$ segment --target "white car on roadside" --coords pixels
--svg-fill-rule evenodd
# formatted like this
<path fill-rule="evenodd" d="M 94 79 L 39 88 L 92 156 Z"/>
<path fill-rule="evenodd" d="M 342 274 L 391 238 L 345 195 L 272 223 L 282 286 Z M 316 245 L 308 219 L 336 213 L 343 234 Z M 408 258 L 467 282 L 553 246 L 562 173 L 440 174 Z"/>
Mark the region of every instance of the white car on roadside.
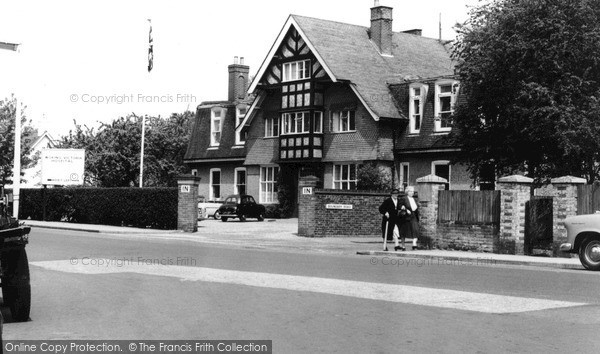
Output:
<path fill-rule="evenodd" d="M 198 220 L 203 220 L 212 217 L 216 220 L 220 220 L 221 216 L 219 215 L 218 210 L 223 203 L 223 201 L 213 200 L 208 200 L 203 196 L 199 196 L 198 209 Z"/>
<path fill-rule="evenodd" d="M 560 250 L 564 252 L 573 253 L 577 253 L 583 266 L 589 270 L 600 271 L 600 212 L 595 214 L 581 215 L 566 218 L 564 224 L 567 230 L 567 238 L 566 242 L 560 245 Z"/>

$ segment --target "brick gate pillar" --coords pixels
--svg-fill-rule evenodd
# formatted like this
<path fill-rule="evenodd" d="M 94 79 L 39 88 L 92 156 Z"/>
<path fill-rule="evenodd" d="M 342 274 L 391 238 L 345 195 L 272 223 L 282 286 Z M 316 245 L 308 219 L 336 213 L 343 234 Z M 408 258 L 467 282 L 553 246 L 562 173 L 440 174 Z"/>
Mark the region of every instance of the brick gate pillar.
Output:
<path fill-rule="evenodd" d="M 577 210 L 578 186 L 586 183 L 585 179 L 572 176 L 564 176 L 557 178 L 551 179 L 551 185 L 547 188 L 552 191 L 553 203 L 553 244 L 554 256 L 559 255 L 569 257 L 571 256 L 567 254 L 562 254 L 558 251 L 560 244 L 566 241 L 567 233 L 564 223 L 565 219 L 568 217 L 577 215 Z"/>
<path fill-rule="evenodd" d="M 308 176 L 304 177 L 301 177 L 299 181 L 298 200 L 299 205 L 298 210 L 298 236 L 313 237 L 315 236 L 316 215 L 316 209 L 317 199 L 315 193 L 316 186 L 318 186 L 319 178 L 312 176 Z"/>
<path fill-rule="evenodd" d="M 526 202 L 530 200 L 531 186 L 533 179 L 519 175 L 513 175 L 498 179 L 498 188 L 501 192 L 501 201 L 499 240 L 494 243 L 494 253 L 524 254 L 525 222 L 525 212 Z"/>
<path fill-rule="evenodd" d="M 441 177 L 434 175 L 429 175 L 416 179 L 417 184 L 416 189 L 418 195 L 421 235 L 423 243 L 429 248 L 433 246 L 439 245 L 439 238 L 437 235 L 437 229 L 438 213 L 439 197 L 438 195 L 440 190 L 445 190 L 445 185 L 448 181 Z"/>
<path fill-rule="evenodd" d="M 181 175 L 177 177 L 178 187 L 178 214 L 177 229 L 186 232 L 197 232 L 198 214 L 198 190 L 200 179 L 201 178 L 193 175 Z"/>

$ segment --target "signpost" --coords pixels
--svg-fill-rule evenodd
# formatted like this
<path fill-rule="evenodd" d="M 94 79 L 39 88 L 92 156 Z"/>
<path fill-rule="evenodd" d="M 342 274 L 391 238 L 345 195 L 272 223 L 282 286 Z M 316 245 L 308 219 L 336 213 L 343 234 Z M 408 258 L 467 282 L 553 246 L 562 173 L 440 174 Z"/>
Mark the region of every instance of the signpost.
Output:
<path fill-rule="evenodd" d="M 42 185 L 60 185 L 67 186 L 83 184 L 84 177 L 85 149 L 43 149 L 41 153 Z"/>

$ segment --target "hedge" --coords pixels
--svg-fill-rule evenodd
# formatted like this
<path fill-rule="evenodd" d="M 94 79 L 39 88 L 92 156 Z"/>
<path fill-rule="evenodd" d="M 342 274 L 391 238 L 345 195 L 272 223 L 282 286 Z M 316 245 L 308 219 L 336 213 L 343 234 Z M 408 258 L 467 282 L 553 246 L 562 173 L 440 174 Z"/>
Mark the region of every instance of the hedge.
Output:
<path fill-rule="evenodd" d="M 177 229 L 178 188 L 50 188 L 45 190 L 46 194 L 46 216 L 45 221 L 63 221 L 77 223 L 109 225 L 161 229 Z M 43 197 L 44 189 L 20 189 L 20 219 L 43 220 Z"/>

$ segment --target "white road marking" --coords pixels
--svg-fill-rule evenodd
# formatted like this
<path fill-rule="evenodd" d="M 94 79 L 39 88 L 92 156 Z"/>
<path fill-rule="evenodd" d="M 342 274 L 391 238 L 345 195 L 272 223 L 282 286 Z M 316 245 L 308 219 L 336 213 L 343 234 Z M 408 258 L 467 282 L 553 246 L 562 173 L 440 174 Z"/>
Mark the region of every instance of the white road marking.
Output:
<path fill-rule="evenodd" d="M 209 268 L 139 263 L 128 260 L 102 259 L 86 260 L 78 260 L 76 264 L 69 260 L 32 262 L 29 264 L 50 270 L 70 273 L 91 274 L 132 273 L 180 278 L 184 281 L 200 281 L 309 292 L 319 293 L 417 305 L 438 307 L 488 313 L 512 313 L 588 305 L 583 303 L 529 298 L 412 286 L 301 276 L 228 270 Z"/>

